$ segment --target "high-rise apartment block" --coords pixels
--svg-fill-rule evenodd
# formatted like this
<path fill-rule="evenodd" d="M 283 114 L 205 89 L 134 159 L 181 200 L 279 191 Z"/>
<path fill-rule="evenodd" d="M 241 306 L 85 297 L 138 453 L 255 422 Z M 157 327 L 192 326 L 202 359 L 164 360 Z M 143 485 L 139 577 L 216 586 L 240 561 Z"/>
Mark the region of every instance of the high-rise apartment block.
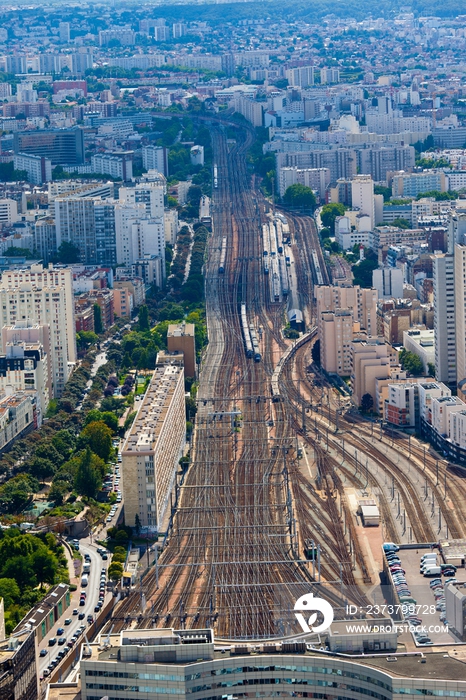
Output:
<path fill-rule="evenodd" d="M 360 214 L 370 217 L 370 229 L 372 230 L 375 224 L 374 193 L 374 184 L 370 175 L 356 175 L 352 180 L 351 184 L 352 200 L 352 207 L 359 209 Z"/>
<path fill-rule="evenodd" d="M 110 201 L 95 197 L 86 197 L 73 196 L 69 197 L 58 197 L 55 201 L 55 219 L 57 248 L 65 241 L 71 243 L 79 249 L 80 261 L 84 264 L 95 264 L 105 266 L 116 265 L 115 212 L 114 204 Z"/>
<path fill-rule="evenodd" d="M 146 208 L 146 216 L 153 218 L 162 218 L 164 215 L 164 201 L 165 187 L 161 184 L 157 182 L 141 182 L 132 187 L 124 187 L 120 188 L 119 195 L 120 201 L 126 204 L 144 204 Z"/>
<path fill-rule="evenodd" d="M 167 148 L 160 146 L 148 145 L 142 147 L 142 155 L 143 167 L 147 170 L 156 170 L 167 177 L 168 171 Z"/>
<path fill-rule="evenodd" d="M 60 22 L 59 25 L 59 39 L 61 43 L 69 43 L 70 41 L 70 26 L 69 22 Z"/>
<path fill-rule="evenodd" d="M 435 254 L 433 264 L 434 314 L 435 348 L 435 361 L 436 379 L 450 386 L 455 385 L 457 380 L 456 359 L 455 297 L 454 257 L 450 252 L 445 254 Z"/>
<path fill-rule="evenodd" d="M 46 182 L 50 182 L 52 179 L 52 164 L 50 159 L 42 156 L 31 154 L 24 154 L 20 153 L 14 156 L 14 166 L 15 170 L 23 170 L 27 172 L 27 180 L 32 184 L 40 185 Z"/>
<path fill-rule="evenodd" d="M 157 365 L 122 451 L 122 472 L 126 522 L 132 526 L 139 521 L 140 526 L 153 533 L 159 529 L 168 504 L 170 492 L 174 483 L 178 463 L 184 444 L 186 423 L 184 389 L 184 372 L 182 367 L 169 364 Z"/>
<path fill-rule="evenodd" d="M 0 322 L 2 326 L 15 326 L 19 328 L 29 325 L 50 326 L 50 354 L 54 396 L 60 396 L 69 375 L 69 364 L 76 362 L 76 345 L 74 321 L 74 308 L 71 269 L 54 268 L 52 264 L 46 270 L 40 265 L 33 265 L 28 269 L 5 271 L 0 282 Z"/>
<path fill-rule="evenodd" d="M 286 71 L 285 75 L 289 85 L 293 87 L 308 87 L 314 85 L 315 79 L 315 68 L 312 66 L 307 66 L 303 67 L 299 67 L 290 69 Z"/>

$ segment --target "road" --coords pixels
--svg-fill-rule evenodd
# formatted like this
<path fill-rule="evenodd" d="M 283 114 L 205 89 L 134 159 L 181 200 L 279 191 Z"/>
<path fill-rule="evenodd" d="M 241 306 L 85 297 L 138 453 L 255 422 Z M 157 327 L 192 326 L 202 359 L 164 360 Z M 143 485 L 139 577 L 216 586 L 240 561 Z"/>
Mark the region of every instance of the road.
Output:
<path fill-rule="evenodd" d="M 46 649 L 48 653 L 45 657 L 39 657 L 39 671 L 41 677 L 44 670 L 64 647 L 57 644 L 52 647 L 48 646 L 48 640 L 54 637 L 58 639 L 57 631 L 60 627 L 64 629 L 63 635 L 68 642 L 81 625 L 85 625 L 87 630 L 90 626 L 87 622 L 87 617 L 90 613 L 95 617 L 94 608 L 98 602 L 100 578 L 102 568 L 107 569 L 110 558 L 105 562 L 97 552 L 98 544 L 91 544 L 89 538 L 79 542 L 81 555 L 89 554 L 91 561 L 91 567 L 88 587 L 83 589 L 79 586 L 77 591 L 72 593 L 70 608 L 66 609 L 40 644 L 38 650 Z M 85 606 L 79 606 L 80 591 L 86 589 L 87 596 Z M 73 608 L 86 615 L 83 620 L 79 620 L 77 615 L 73 615 Z M 106 591 L 105 604 L 112 597 L 112 591 Z M 78 654 L 76 646 L 67 654 Z M 71 618 L 71 624 L 64 626 L 66 618 Z"/>

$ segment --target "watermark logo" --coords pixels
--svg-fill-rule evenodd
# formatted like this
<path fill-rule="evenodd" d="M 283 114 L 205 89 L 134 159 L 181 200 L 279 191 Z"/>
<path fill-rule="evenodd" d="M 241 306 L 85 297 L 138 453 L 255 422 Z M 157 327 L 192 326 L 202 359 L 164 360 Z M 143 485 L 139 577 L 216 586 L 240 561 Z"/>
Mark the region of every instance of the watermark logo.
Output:
<path fill-rule="evenodd" d="M 300 597 L 296 602 L 294 606 L 295 615 L 303 631 L 310 634 L 310 632 L 318 634 L 328 629 L 332 623 L 334 618 L 334 612 L 332 607 L 329 602 L 324 599 L 314 596 L 311 592 Z M 323 616 L 323 622 L 319 625 L 315 627 L 313 626 L 316 621 L 319 611 Z M 308 612 L 312 611 L 307 620 L 301 612 Z"/>

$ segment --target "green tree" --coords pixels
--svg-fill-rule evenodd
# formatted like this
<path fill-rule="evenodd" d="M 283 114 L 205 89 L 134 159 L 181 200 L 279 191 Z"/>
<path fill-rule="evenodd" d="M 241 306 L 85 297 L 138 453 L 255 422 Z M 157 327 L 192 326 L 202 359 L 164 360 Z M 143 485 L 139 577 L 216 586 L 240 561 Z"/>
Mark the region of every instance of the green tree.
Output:
<path fill-rule="evenodd" d="M 14 579 L 21 590 L 22 591 L 27 588 L 34 588 L 37 584 L 37 579 L 29 557 L 16 556 L 6 561 L 2 568 L 1 573 L 2 578 L 7 578 Z"/>
<path fill-rule="evenodd" d="M 408 220 L 401 217 L 400 217 L 393 220 L 392 225 L 402 229 L 409 229 L 411 228 L 411 224 Z"/>
<path fill-rule="evenodd" d="M 139 310 L 138 314 L 139 322 L 138 320 L 139 332 L 145 332 L 150 330 L 149 314 L 147 305 L 142 305 Z"/>
<path fill-rule="evenodd" d="M 91 331 L 81 331 L 76 333 L 77 345 L 78 350 L 84 350 L 88 349 L 92 345 L 98 343 L 98 338 L 97 334 Z"/>
<path fill-rule="evenodd" d="M 40 586 L 45 583 L 53 584 L 58 571 L 58 562 L 56 557 L 44 546 L 33 553 L 31 562 L 35 575 Z"/>
<path fill-rule="evenodd" d="M 36 456 L 29 463 L 29 470 L 32 475 L 39 480 L 42 480 L 54 474 L 55 470 L 55 465 L 50 459 L 46 459 Z"/>
<path fill-rule="evenodd" d="M 102 312 L 100 307 L 96 302 L 93 307 L 94 319 L 94 328 L 96 333 L 99 334 L 103 333 L 104 330 L 102 316 Z"/>
<path fill-rule="evenodd" d="M 83 453 L 79 463 L 75 481 L 75 487 L 80 494 L 93 498 L 95 497 L 102 484 L 102 479 L 101 475 L 98 471 L 92 464 L 91 458 L 92 454 L 90 448 L 88 447 Z"/>
<path fill-rule="evenodd" d="M 86 426 L 93 422 L 103 421 L 115 434 L 117 432 L 119 427 L 118 422 L 118 416 L 112 412 L 108 411 L 101 412 L 100 410 L 96 409 L 92 409 L 87 413 L 84 425 Z"/>
<path fill-rule="evenodd" d="M 80 260 L 80 252 L 79 248 L 72 243 L 68 241 L 62 241 L 58 249 L 56 259 L 59 263 L 68 264 L 78 263 Z"/>
<path fill-rule="evenodd" d="M 0 598 L 2 598 L 4 602 L 5 610 L 9 610 L 7 609 L 14 604 L 18 603 L 20 598 L 21 593 L 18 585 L 15 579 L 11 578 L 0 578 Z"/>
<path fill-rule="evenodd" d="M 362 396 L 361 401 L 361 407 L 362 411 L 367 413 L 368 412 L 372 410 L 374 403 L 373 397 L 370 393 L 366 393 Z"/>
<path fill-rule="evenodd" d="M 429 362 L 428 365 L 428 373 L 429 377 L 435 377 L 435 364 Z"/>
<path fill-rule="evenodd" d="M 320 366 L 321 362 L 320 353 L 320 339 L 318 339 L 314 344 L 312 347 L 311 354 L 313 362 L 317 365 Z"/>
<path fill-rule="evenodd" d="M 422 376 L 424 373 L 424 366 L 422 361 L 420 357 L 416 354 L 412 352 L 407 351 L 404 347 L 399 353 L 399 357 L 400 363 L 404 370 L 413 376 Z"/>
<path fill-rule="evenodd" d="M 335 232 L 335 219 L 340 216 L 343 216 L 345 212 L 345 206 L 340 203 L 331 203 L 325 205 L 322 207 L 320 216 L 323 226 L 327 228 L 331 231 L 333 236 Z"/>
<path fill-rule="evenodd" d="M 112 562 L 109 567 L 108 571 L 108 575 L 111 580 L 115 582 L 119 581 L 121 578 L 123 574 L 123 567 L 121 563 L 117 562 L 114 563 Z"/>
<path fill-rule="evenodd" d="M 61 505 L 63 503 L 65 495 L 71 490 L 71 485 L 67 482 L 61 479 L 53 481 L 48 495 L 49 499 L 57 505 Z"/>
<path fill-rule="evenodd" d="M 85 426 L 80 436 L 80 442 L 84 445 L 88 445 L 91 451 L 97 455 L 106 462 L 110 457 L 112 450 L 112 431 L 102 419 L 97 421 L 93 421 Z"/>
<path fill-rule="evenodd" d="M 285 204 L 291 207 L 296 208 L 314 209 L 316 205 L 316 199 L 313 190 L 309 187 L 297 183 L 288 187 L 283 198 Z"/>

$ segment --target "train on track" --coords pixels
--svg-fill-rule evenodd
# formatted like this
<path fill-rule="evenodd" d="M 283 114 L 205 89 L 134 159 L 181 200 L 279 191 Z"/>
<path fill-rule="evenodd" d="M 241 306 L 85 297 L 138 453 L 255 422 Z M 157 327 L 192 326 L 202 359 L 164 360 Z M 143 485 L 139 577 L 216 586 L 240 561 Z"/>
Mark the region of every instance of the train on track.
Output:
<path fill-rule="evenodd" d="M 262 358 L 257 338 L 257 335 L 253 324 L 248 324 L 246 304 L 242 303 L 241 306 L 241 323 L 242 331 L 246 354 L 247 358 L 254 358 L 255 362 L 260 362 Z"/>
<path fill-rule="evenodd" d="M 289 294 L 289 279 L 286 260 L 284 256 L 284 247 L 285 241 L 282 236 L 285 225 L 288 226 L 283 216 L 281 220 L 277 218 L 262 225 L 263 267 L 264 274 L 268 275 L 271 270 L 270 285 L 270 292 L 272 301 L 278 302 Z"/>
<path fill-rule="evenodd" d="M 214 164 L 213 169 L 213 186 L 215 189 L 218 188 L 218 169 L 216 164 Z"/>
<path fill-rule="evenodd" d="M 219 273 L 223 273 L 225 272 L 226 252 L 227 241 L 227 237 L 226 236 L 222 238 L 222 244 L 220 258 L 220 262 L 218 271 Z"/>
<path fill-rule="evenodd" d="M 311 256 L 314 269 L 315 277 L 316 281 L 316 285 L 323 285 L 324 283 L 323 275 L 320 266 L 318 255 L 316 249 L 311 249 Z"/>

